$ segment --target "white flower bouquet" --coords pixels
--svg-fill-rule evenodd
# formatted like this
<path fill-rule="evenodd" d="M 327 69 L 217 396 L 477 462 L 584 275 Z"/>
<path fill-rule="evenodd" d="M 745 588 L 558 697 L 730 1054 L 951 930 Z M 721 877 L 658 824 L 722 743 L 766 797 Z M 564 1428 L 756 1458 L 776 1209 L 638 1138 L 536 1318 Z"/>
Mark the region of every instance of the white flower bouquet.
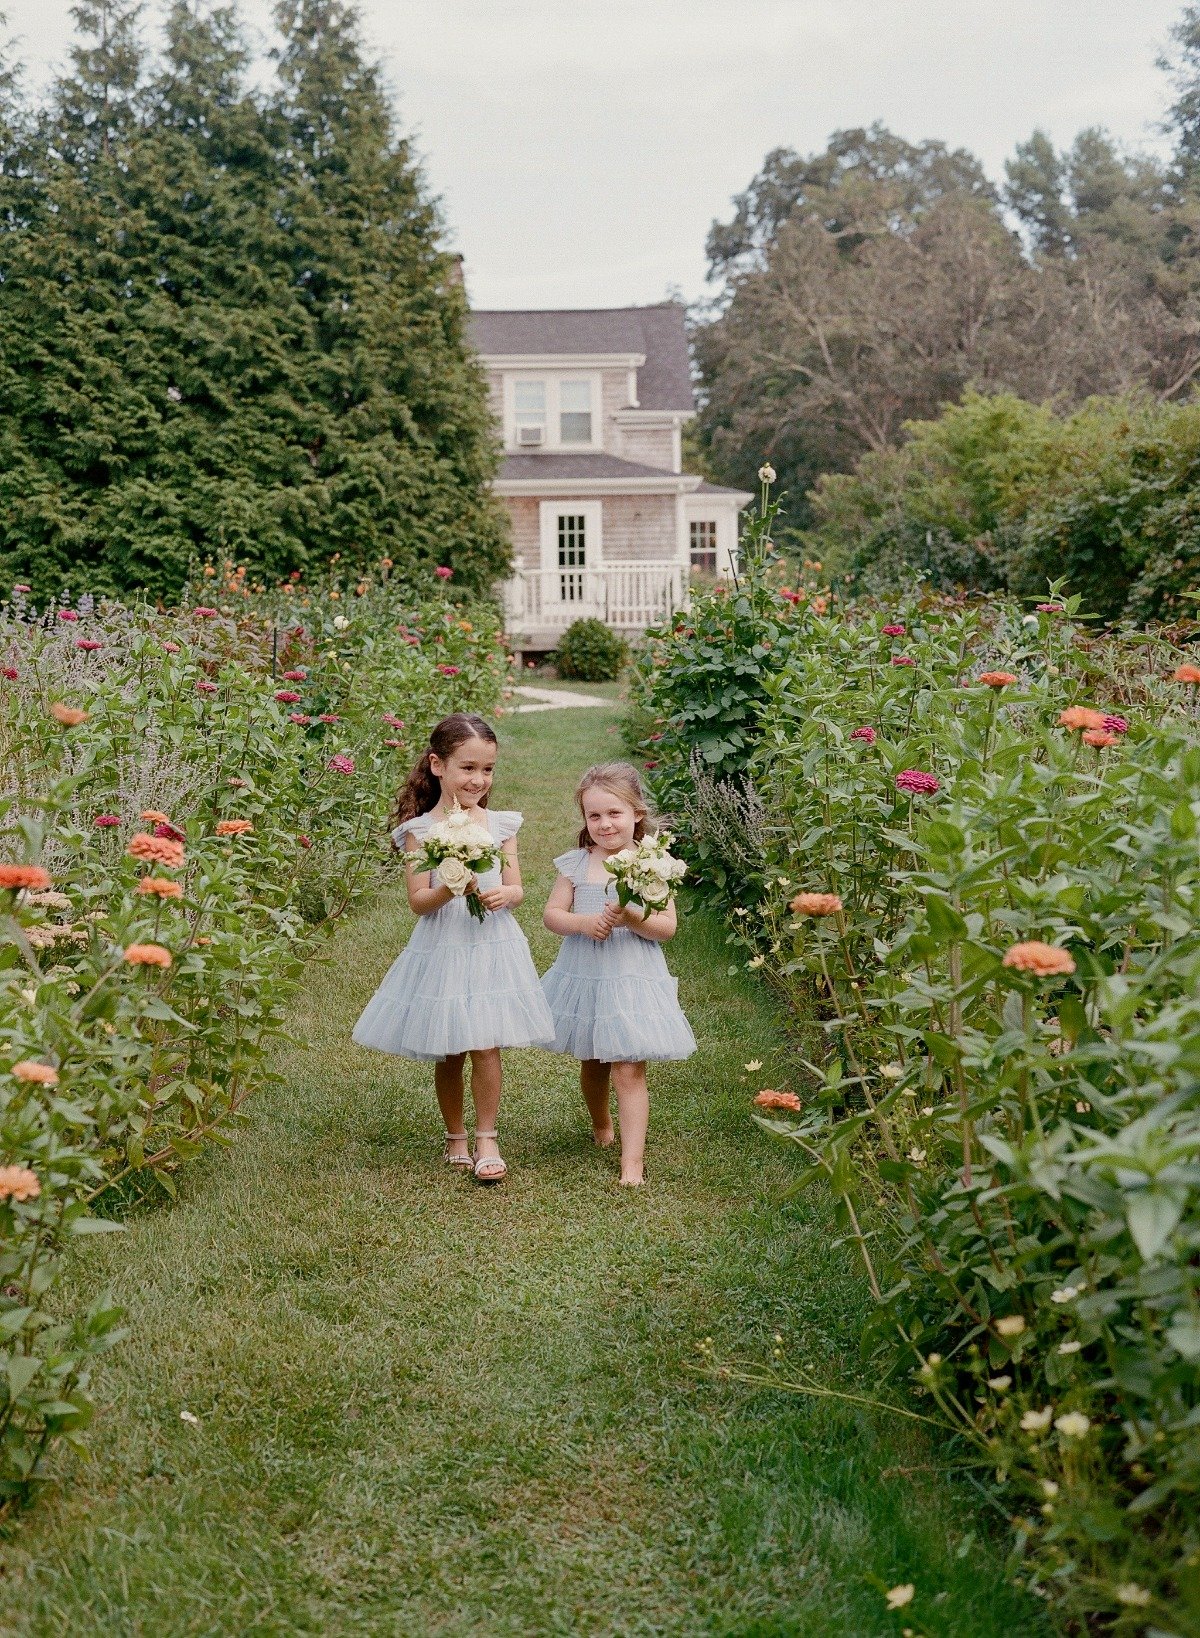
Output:
<path fill-rule="evenodd" d="M 622 908 L 631 905 L 640 910 L 644 920 L 653 912 L 667 907 L 672 901 L 676 882 L 686 874 L 686 864 L 669 853 L 669 846 L 673 839 L 669 832 L 661 832 L 646 836 L 632 847 L 621 850 L 604 861 L 604 868 L 616 881 L 618 901 Z"/>
<path fill-rule="evenodd" d="M 501 854 L 488 829 L 475 821 L 456 803 L 446 818 L 433 824 L 427 831 L 416 861 L 416 868 L 430 871 L 438 883 L 448 889 L 454 897 L 465 897 L 468 909 L 475 919 L 483 921 L 486 910 L 472 884 L 476 875 L 499 863 Z"/>

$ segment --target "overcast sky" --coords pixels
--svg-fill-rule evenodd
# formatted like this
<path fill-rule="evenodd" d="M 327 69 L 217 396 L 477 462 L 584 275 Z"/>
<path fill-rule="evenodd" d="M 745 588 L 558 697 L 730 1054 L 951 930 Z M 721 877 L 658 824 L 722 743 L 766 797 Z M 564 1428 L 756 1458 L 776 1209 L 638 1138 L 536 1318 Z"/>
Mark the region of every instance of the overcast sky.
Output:
<path fill-rule="evenodd" d="M 1155 127 L 1169 98 L 1169 83 L 1154 63 L 1182 9 L 1181 0 L 362 0 L 366 37 L 385 62 L 402 120 L 424 157 L 429 183 L 442 200 L 450 244 L 465 255 L 470 298 L 477 307 L 618 305 L 659 300 L 674 286 L 692 300 L 705 294 L 704 238 L 715 216 L 723 218 L 771 148 L 821 149 L 832 130 L 880 120 L 908 139 L 936 138 L 972 149 L 997 179 L 1015 143 L 1040 125 L 1062 146 L 1084 126 L 1100 123 L 1128 145 L 1162 148 Z M 71 31 L 68 0 L 0 0 L 35 86 L 63 61 Z M 270 0 L 243 0 L 243 13 L 266 41 Z"/>

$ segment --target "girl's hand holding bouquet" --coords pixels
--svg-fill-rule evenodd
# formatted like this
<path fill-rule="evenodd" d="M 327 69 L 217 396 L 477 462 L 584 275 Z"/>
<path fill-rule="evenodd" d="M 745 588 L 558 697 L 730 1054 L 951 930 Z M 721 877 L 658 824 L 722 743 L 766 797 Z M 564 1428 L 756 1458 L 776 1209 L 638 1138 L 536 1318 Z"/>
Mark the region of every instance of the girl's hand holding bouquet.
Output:
<path fill-rule="evenodd" d="M 449 890 L 454 897 L 465 897 L 468 909 L 475 919 L 482 921 L 487 913 L 477 889 L 477 875 L 500 863 L 500 851 L 486 828 L 477 823 L 456 803 L 445 819 L 434 824 L 427 830 L 417 861 L 417 868 L 430 871 L 437 882 Z"/>
<path fill-rule="evenodd" d="M 622 910 L 628 907 L 641 912 L 641 919 L 645 920 L 654 912 L 664 909 L 672 902 L 676 884 L 686 873 L 686 864 L 670 854 L 669 847 L 673 838 L 668 832 L 662 832 L 646 836 L 632 847 L 625 848 L 605 859 L 604 868 L 616 881 L 618 902 Z"/>

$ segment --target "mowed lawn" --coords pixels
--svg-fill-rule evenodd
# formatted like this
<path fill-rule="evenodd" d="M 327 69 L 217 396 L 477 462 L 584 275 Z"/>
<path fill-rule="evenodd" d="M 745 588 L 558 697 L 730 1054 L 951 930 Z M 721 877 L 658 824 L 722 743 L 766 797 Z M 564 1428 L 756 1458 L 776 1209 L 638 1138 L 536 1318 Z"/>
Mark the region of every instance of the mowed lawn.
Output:
<path fill-rule="evenodd" d="M 446 1170 L 429 1071 L 352 1047 L 350 1026 L 411 929 L 400 876 L 391 873 L 371 903 L 337 934 L 292 1011 L 294 1038 L 234 1146 L 185 1171 L 178 1205 L 133 1218 L 127 1234 L 91 1243 L 73 1268 L 74 1298 L 110 1286 L 129 1311 L 132 1337 L 102 1365 L 89 1463 L 57 1461 L 35 1506 L 6 1529 L 1 1632 L 52 1634 L 870 1634 L 1023 1635 L 1049 1631 L 1041 1605 L 1005 1582 L 1002 1540 L 990 1538 L 976 1491 L 945 1476 L 937 1444 L 887 1415 L 715 1381 L 696 1372 L 698 1340 L 710 1335 L 721 1353 L 761 1362 L 781 1331 L 788 1355 L 831 1383 L 864 1390 L 856 1337 L 865 1297 L 855 1264 L 816 1191 L 782 1202 L 795 1162 L 749 1120 L 754 1089 L 788 1083 L 786 1042 L 769 998 L 733 961 L 718 923 L 694 913 L 667 952 L 701 1047 L 690 1063 L 652 1067 L 647 1189 L 619 1190 L 615 1159 L 592 1148 L 572 1063 L 533 1051 L 508 1054 L 500 1133 L 512 1176 L 490 1191 Z M 556 947 L 539 923 L 555 855 L 573 844 L 572 785 L 586 763 L 619 754 L 616 707 L 505 717 L 494 805 L 524 809 L 525 924 L 541 971 Z M 918 1595 L 904 1611 L 889 1613 L 882 1590 L 911 1580 Z"/>

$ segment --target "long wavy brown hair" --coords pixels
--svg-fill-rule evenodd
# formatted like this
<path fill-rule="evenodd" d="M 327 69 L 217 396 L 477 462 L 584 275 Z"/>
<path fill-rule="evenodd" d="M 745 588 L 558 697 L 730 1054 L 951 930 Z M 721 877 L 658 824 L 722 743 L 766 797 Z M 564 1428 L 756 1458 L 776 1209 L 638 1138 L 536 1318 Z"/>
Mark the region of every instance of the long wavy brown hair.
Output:
<path fill-rule="evenodd" d="M 423 814 L 434 808 L 441 798 L 441 785 L 431 768 L 431 757 L 435 755 L 444 762 L 459 745 L 474 737 L 494 745 L 499 743 L 492 727 L 480 716 L 468 713 L 453 713 L 440 721 L 431 732 L 428 746 L 410 773 L 406 782 L 395 797 L 389 818 L 389 829 L 393 830 L 407 820 Z M 486 793 L 479 805 L 486 808 L 489 799 Z"/>
<path fill-rule="evenodd" d="M 589 789 L 601 787 L 611 792 L 630 805 L 637 816 L 634 828 L 634 841 L 640 841 L 649 832 L 656 830 L 657 822 L 653 815 L 648 798 L 636 769 L 627 761 L 614 761 L 589 767 L 581 777 L 575 792 L 575 799 L 582 815 L 584 796 Z M 589 848 L 594 845 L 585 821 L 579 835 L 578 847 Z"/>

